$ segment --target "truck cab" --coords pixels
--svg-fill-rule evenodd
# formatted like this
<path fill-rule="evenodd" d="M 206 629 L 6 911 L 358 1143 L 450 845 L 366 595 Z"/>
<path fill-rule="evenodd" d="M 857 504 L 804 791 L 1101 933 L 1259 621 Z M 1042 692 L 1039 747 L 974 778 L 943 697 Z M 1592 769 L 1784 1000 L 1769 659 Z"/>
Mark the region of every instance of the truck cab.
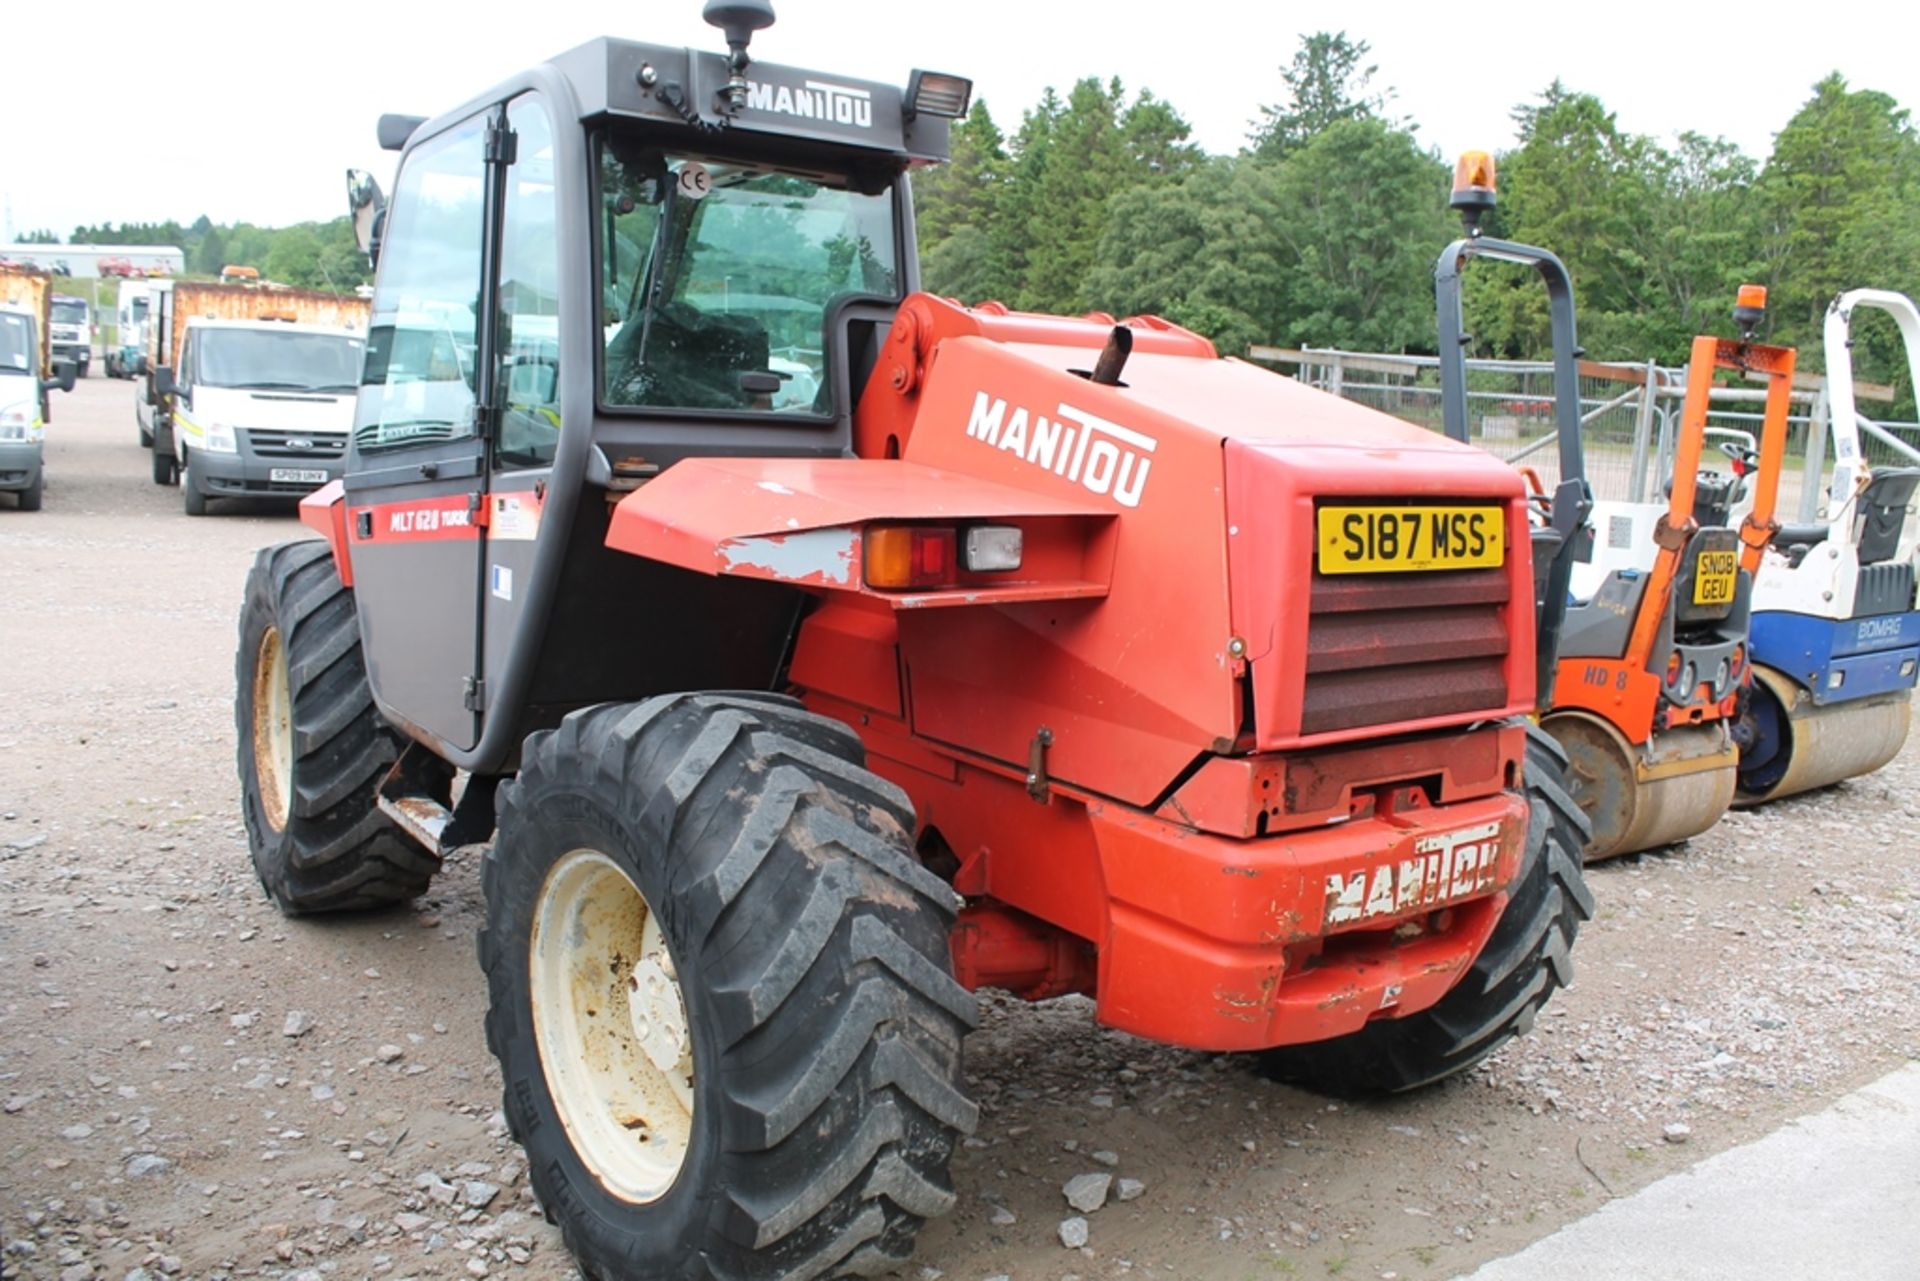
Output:
<path fill-rule="evenodd" d="M 74 365 L 78 378 L 88 377 L 92 352 L 93 322 L 91 305 L 85 300 L 71 295 L 54 294 L 51 303 L 50 335 L 54 360 Z"/>

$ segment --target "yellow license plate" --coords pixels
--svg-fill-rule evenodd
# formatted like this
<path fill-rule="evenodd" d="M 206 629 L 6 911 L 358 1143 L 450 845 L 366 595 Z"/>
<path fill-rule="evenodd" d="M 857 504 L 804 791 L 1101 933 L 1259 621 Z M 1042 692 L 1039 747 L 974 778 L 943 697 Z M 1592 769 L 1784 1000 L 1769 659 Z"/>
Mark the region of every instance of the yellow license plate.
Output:
<path fill-rule="evenodd" d="M 1697 606 L 1708 606 L 1732 604 L 1737 581 L 1738 553 L 1733 551 L 1704 551 L 1697 555 L 1692 603 Z"/>
<path fill-rule="evenodd" d="M 1319 571 L 1326 574 L 1406 572 L 1497 567 L 1504 561 L 1504 514 L 1502 508 L 1447 506 L 1323 506 L 1316 512 Z"/>

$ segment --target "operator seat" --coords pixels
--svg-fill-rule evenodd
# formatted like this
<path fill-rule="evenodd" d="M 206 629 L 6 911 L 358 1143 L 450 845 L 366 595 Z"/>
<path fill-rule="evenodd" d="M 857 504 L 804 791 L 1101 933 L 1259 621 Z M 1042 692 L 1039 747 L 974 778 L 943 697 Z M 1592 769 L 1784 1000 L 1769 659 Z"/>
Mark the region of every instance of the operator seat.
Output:
<path fill-rule="evenodd" d="M 1863 522 L 1858 548 L 1859 563 L 1864 566 L 1889 560 L 1896 554 L 1906 516 L 1920 482 L 1920 468 L 1883 468 L 1874 471 L 1859 500 L 1860 518 Z"/>

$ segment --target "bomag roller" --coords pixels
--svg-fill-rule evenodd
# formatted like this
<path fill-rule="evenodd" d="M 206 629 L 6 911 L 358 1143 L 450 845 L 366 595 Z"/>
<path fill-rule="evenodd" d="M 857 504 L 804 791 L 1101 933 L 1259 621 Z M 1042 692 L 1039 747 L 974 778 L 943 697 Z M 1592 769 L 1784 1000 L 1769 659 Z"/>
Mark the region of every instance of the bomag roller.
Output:
<path fill-rule="evenodd" d="M 302 516 L 325 537 L 264 550 L 248 581 L 238 644 L 238 765 L 253 862 L 270 896 L 289 914 L 369 907 L 418 895 L 450 848 L 484 843 L 486 1029 L 535 1191 L 592 1277 L 866 1276 L 899 1265 L 923 1222 L 954 1205 L 949 1156 L 977 1118 L 960 1067 L 981 986 L 1035 998 L 1086 992 L 1104 1025 L 1202 1051 L 1259 1051 L 1271 1072 L 1342 1093 L 1410 1088 L 1465 1069 L 1521 1030 L 1570 974 L 1569 948 L 1590 908 L 1561 752 L 1528 724 L 1536 671 L 1527 500 L 1517 473 L 1485 454 L 1253 368 L 1162 320 L 1030 316 L 917 293 L 909 171 L 942 158 L 969 84 L 917 71 L 904 89 L 750 61 L 765 4 L 708 4 L 728 55 L 599 39 L 427 121 L 386 117 L 380 133 L 402 152 L 390 204 L 359 174 L 349 195 L 379 254 L 367 363 L 344 481 L 306 500 Z"/>
<path fill-rule="evenodd" d="M 1920 552 L 1920 529 L 1912 517 L 1920 467 L 1868 465 L 1861 443 L 1853 371 L 1852 317 L 1861 308 L 1886 312 L 1898 326 L 1911 380 L 1920 380 L 1920 308 L 1899 293 L 1861 288 L 1835 297 L 1823 324 L 1827 390 L 1824 446 L 1832 448 L 1832 478 L 1817 522 L 1779 527 L 1755 578 L 1752 632 L 1754 687 L 1743 722 L 1738 802 L 1758 803 L 1865 774 L 1893 760 L 1907 739 L 1920 654 L 1920 612 L 1915 612 L 1915 564 Z"/>
<path fill-rule="evenodd" d="M 1551 251 L 1481 235 L 1480 220 L 1496 201 L 1494 162 L 1485 152 L 1469 152 L 1456 167 L 1454 203 L 1469 233 L 1445 250 L 1436 268 L 1443 417 L 1447 435 L 1465 442 L 1469 431 L 1461 273 L 1467 260 L 1482 258 L 1533 266 L 1548 286 L 1552 335 L 1557 475 L 1551 494 L 1532 470 L 1541 725 L 1570 756 L 1573 794 L 1593 826 L 1584 858 L 1594 861 L 1687 839 L 1716 824 L 1734 799 L 1738 758 L 1734 727 L 1744 707 L 1751 669 L 1747 653 L 1749 602 L 1761 551 L 1775 527 L 1771 519 L 1783 459 L 1794 352 L 1750 342 L 1765 293 L 1743 290 L 1734 314 L 1747 336 L 1738 341 L 1695 339 L 1672 476 L 1664 503 L 1595 502 L 1586 476 L 1578 379 L 1580 357 L 1570 276 Z M 1768 386 L 1759 456 L 1740 455 L 1730 473 L 1702 467 L 1708 397 L 1717 369 L 1764 376 Z M 1730 523 L 1733 507 L 1752 500 L 1738 530 Z"/>

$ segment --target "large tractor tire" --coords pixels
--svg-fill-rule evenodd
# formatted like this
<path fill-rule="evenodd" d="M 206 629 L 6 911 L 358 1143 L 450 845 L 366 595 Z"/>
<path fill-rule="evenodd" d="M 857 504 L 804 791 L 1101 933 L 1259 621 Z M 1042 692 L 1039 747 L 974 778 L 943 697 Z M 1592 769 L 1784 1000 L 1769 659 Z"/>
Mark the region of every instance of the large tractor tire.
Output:
<path fill-rule="evenodd" d="M 374 706 L 361 648 L 353 597 L 339 580 L 328 544 L 304 540 L 261 550 L 247 579 L 236 662 L 236 722 L 242 809 L 254 866 L 268 895 L 286 915 L 369 908 L 412 899 L 425 890 L 439 860 L 397 831 L 377 807 L 375 792 L 401 746 Z"/>
<path fill-rule="evenodd" d="M 956 905 L 951 890 L 913 857 L 911 804 L 899 789 L 867 771 L 856 735 L 777 696 L 701 694 L 590 708 L 527 740 L 520 775 L 500 788 L 498 839 L 482 865 L 488 922 L 479 947 L 489 984 L 488 1042 L 502 1067 L 506 1116 L 527 1153 L 534 1190 L 588 1277 L 750 1281 L 875 1275 L 901 1266 L 922 1223 L 955 1204 L 947 1163 L 978 1111 L 962 1090 L 961 1045 L 976 1004 L 951 976 L 948 937 Z"/>
<path fill-rule="evenodd" d="M 1531 813 L 1523 865 L 1506 908 L 1483 949 L 1461 981 L 1435 1005 L 1416 1015 L 1370 1022 L 1358 1033 L 1329 1042 L 1277 1048 L 1262 1055 L 1262 1068 L 1277 1079 L 1336 1096 L 1350 1097 L 1410 1090 L 1463 1071 L 1480 1062 L 1511 1037 L 1525 1033 L 1555 989 L 1572 983 L 1571 949 L 1581 922 L 1591 917 L 1594 902 L 1583 876 L 1581 851 L 1589 836 L 1589 826 L 1567 789 L 1567 757 L 1550 737 L 1529 723 L 1524 775 Z"/>

